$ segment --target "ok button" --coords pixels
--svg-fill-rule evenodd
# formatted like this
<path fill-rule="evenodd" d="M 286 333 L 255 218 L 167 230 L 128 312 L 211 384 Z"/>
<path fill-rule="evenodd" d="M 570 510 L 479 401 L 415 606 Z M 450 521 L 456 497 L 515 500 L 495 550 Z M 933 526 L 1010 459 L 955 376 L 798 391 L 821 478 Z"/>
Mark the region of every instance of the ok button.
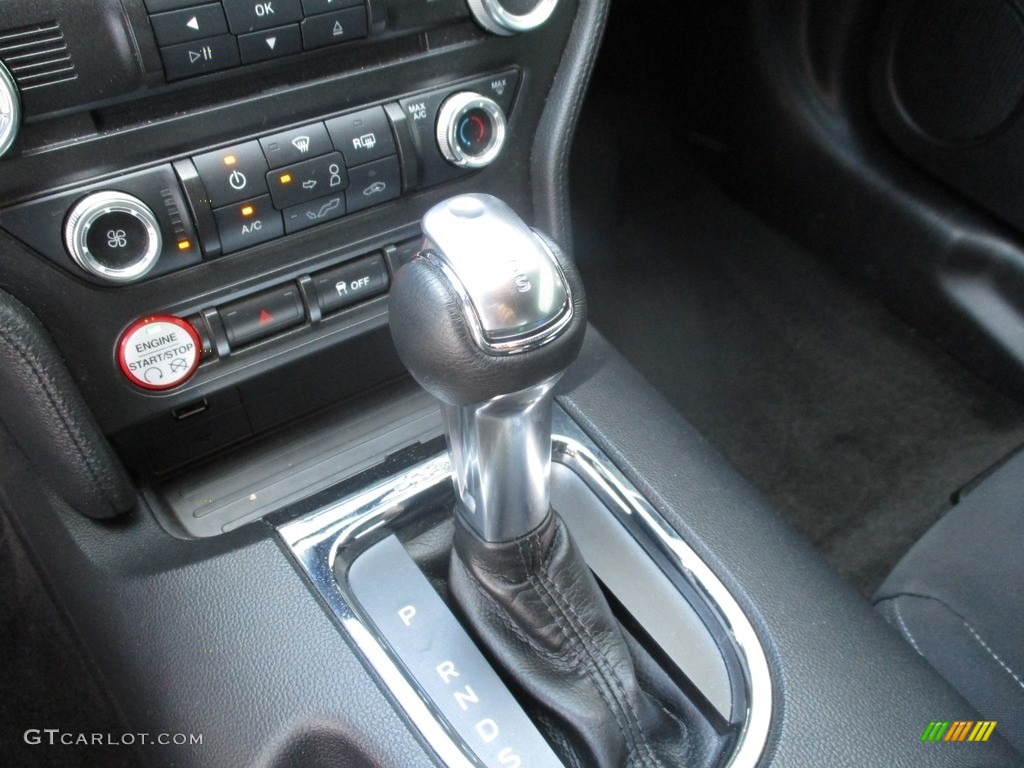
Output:
<path fill-rule="evenodd" d="M 302 16 L 301 0 L 222 0 L 227 17 L 230 31 L 236 35 L 269 28 L 300 20 Z"/>

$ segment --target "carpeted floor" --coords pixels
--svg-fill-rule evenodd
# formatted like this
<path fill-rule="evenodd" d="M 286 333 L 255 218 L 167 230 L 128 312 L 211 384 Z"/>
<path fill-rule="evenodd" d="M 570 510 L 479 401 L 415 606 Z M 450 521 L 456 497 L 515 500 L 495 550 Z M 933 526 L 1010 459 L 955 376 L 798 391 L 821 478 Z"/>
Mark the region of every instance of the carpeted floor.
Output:
<path fill-rule="evenodd" d="M 576 258 L 589 294 L 592 322 L 863 594 L 870 595 L 906 549 L 950 507 L 950 495 L 1024 442 L 1024 406 L 999 394 L 821 262 L 728 198 L 712 181 L 695 146 L 684 139 L 661 143 L 658 153 L 638 152 L 631 126 L 643 118 L 615 122 L 598 95 L 585 110 L 571 165 Z"/>

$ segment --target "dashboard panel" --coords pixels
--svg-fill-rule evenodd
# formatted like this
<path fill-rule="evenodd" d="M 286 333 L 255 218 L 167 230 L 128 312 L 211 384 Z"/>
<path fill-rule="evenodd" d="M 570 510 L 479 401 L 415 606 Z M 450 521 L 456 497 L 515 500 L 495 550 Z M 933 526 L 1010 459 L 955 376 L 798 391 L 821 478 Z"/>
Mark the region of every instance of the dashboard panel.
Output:
<path fill-rule="evenodd" d="M 528 215 L 536 200 L 529 162 L 535 142 L 558 140 L 537 131 L 577 10 L 575 2 L 512 4 L 513 16 L 491 15 L 502 3 L 467 4 L 448 0 L 323 0 L 199 3 L 189 0 L 128 0 L 102 3 L 8 3 L 0 32 L 0 60 L 14 85 L 16 135 L 0 162 L 0 285 L 29 307 L 52 334 L 92 412 L 128 467 L 144 475 L 171 471 L 323 406 L 401 375 L 387 332 L 388 281 L 419 238 L 417 221 L 430 205 L 458 191 L 484 191 L 501 196 Z M 508 17 L 523 23 L 524 33 L 501 25 Z"/>

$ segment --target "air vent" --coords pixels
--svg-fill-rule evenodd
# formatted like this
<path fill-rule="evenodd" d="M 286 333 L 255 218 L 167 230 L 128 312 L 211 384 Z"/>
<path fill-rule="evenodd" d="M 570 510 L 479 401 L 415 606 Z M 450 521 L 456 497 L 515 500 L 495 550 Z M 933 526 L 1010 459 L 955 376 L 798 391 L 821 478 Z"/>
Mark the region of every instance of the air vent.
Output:
<path fill-rule="evenodd" d="M 51 21 L 0 32 L 0 58 L 15 79 L 20 90 L 25 91 L 36 89 L 76 79 L 78 76 L 59 22 Z"/>

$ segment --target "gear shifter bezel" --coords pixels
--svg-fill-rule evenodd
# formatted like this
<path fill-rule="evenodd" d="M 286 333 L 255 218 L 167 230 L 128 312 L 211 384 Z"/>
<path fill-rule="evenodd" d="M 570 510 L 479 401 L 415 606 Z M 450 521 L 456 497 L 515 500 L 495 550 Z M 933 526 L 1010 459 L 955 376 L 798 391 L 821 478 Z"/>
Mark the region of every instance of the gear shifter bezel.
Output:
<path fill-rule="evenodd" d="M 394 658 L 363 614 L 348 585 L 336 577 L 333 568 L 340 551 L 351 557 L 381 529 L 393 526 L 451 494 L 451 466 L 447 454 L 441 454 L 303 517 L 277 526 L 277 533 L 331 613 L 415 727 L 447 766 L 474 765 L 430 701 L 425 700 L 414 680 L 409 680 L 400 659 Z M 733 746 L 721 764 L 736 768 L 756 765 L 765 748 L 773 711 L 773 686 L 766 653 L 747 615 L 722 581 L 568 416 L 557 406 L 554 415 L 553 460 L 570 468 L 586 483 L 617 523 L 623 526 L 643 547 L 656 546 L 659 558 L 669 563 L 717 619 L 741 670 L 745 715 L 735 727 Z"/>

